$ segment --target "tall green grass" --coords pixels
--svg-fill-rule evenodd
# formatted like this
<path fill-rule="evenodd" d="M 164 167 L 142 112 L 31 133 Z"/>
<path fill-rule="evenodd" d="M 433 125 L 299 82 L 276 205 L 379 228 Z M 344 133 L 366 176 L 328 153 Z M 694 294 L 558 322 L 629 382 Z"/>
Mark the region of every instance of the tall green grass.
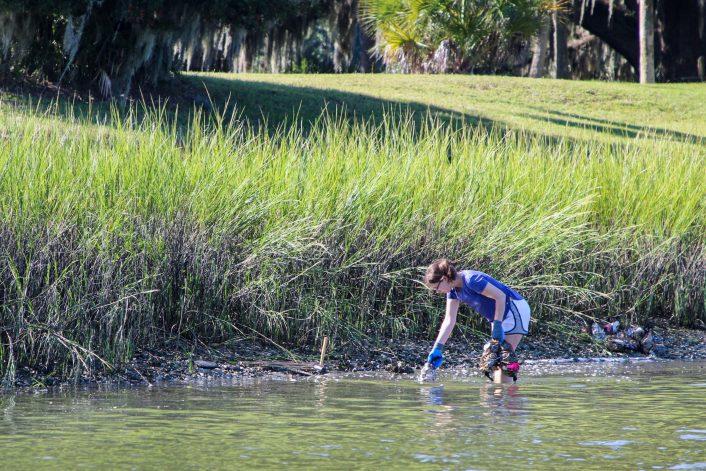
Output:
<path fill-rule="evenodd" d="M 661 317 L 686 326 L 705 319 L 706 154 L 703 147 L 666 140 L 644 140 L 620 144 L 550 139 L 520 131 L 491 131 L 470 127 L 452 130 L 430 116 L 421 122 L 409 115 L 388 114 L 377 122 L 351 122 L 328 114 L 304 132 L 298 125 L 283 125 L 274 133 L 233 118 L 227 122 L 195 113 L 187 128 L 178 126 L 163 109 L 144 112 L 113 113 L 107 124 L 91 124 L 70 116 L 29 111 L 0 113 L 0 368 L 8 379 L 20 364 L 68 375 L 106 363 L 119 366 L 140 346 L 153 346 L 175 337 L 223 343 L 236 334 L 268 338 L 276 342 L 305 345 L 325 333 L 341 340 L 429 335 L 437 326 L 444 304 L 418 284 L 422 268 L 435 257 L 449 256 L 461 267 L 479 268 L 509 283 L 529 298 L 537 322 L 613 317 L 638 322 Z"/>

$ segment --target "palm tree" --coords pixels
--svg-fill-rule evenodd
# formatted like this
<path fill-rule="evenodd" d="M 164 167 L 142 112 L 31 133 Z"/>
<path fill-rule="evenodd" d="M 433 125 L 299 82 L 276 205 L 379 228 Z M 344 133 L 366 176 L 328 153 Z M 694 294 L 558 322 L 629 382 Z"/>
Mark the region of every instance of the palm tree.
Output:
<path fill-rule="evenodd" d="M 477 63 L 493 56 L 504 42 L 514 37 L 531 35 L 539 28 L 541 15 L 555 8 L 557 2 L 545 0 L 360 0 L 360 16 L 364 26 L 376 34 L 377 41 L 376 52 L 390 68 L 408 72 L 460 72 L 472 70 Z"/>

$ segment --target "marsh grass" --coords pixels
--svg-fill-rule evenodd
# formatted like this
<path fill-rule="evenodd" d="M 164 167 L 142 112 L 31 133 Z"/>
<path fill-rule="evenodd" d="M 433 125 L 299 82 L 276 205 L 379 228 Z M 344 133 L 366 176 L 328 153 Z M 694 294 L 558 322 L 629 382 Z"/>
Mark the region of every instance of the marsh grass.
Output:
<path fill-rule="evenodd" d="M 220 343 L 237 334 L 289 345 L 309 345 L 325 333 L 340 341 L 428 335 L 437 327 L 444 301 L 429 294 L 418 282 L 423 267 L 435 257 L 450 256 L 462 267 L 476 267 L 499 277 L 528 297 L 538 324 L 548 320 L 568 325 L 579 319 L 619 317 L 636 323 L 662 318 L 686 326 L 705 319 L 706 162 L 703 146 L 656 139 L 616 143 L 548 139 L 533 133 L 474 127 L 450 128 L 435 118 L 385 115 L 375 122 L 349 121 L 336 114 L 324 114 L 305 132 L 301 126 L 255 127 L 233 115 L 207 117 L 197 111 L 186 126 L 179 125 L 164 108 L 109 112 L 105 122 L 93 123 L 48 109 L 0 112 L 0 361 L 7 382 L 20 364 L 66 376 L 93 369 L 120 367 L 139 346 L 156 346 L 173 337 Z M 465 321 L 475 326 L 481 322 L 470 316 Z"/>

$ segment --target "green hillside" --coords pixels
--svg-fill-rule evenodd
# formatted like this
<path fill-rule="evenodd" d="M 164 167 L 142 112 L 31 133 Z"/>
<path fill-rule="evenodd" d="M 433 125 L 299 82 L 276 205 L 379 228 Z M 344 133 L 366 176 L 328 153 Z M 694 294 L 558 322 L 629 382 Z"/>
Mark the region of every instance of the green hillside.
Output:
<path fill-rule="evenodd" d="M 526 131 L 559 137 L 610 140 L 620 137 L 644 137 L 667 138 L 679 141 L 700 141 L 706 138 L 706 85 L 697 83 L 639 86 L 633 83 L 570 81 L 493 76 L 357 74 L 346 75 L 246 74 L 194 73 L 186 76 L 195 87 L 209 91 L 215 103 L 223 103 L 229 96 L 244 116 L 254 120 L 265 118 L 276 123 L 295 116 L 307 121 L 315 119 L 323 110 L 344 106 L 348 116 L 380 118 L 384 110 L 396 111 L 410 109 L 420 112 L 428 110 L 450 121 L 476 123 L 480 121 L 486 125 Z"/>

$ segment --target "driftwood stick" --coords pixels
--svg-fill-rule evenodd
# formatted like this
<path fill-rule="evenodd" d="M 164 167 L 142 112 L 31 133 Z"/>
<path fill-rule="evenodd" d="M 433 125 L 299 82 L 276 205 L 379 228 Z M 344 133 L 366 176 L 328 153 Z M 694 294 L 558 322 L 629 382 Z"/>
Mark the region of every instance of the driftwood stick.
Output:
<path fill-rule="evenodd" d="M 324 366 L 324 362 L 326 351 L 328 347 L 328 344 L 329 340 L 328 336 L 325 336 L 323 340 L 320 357 L 319 366 L 322 367 Z"/>
<path fill-rule="evenodd" d="M 247 367 L 258 367 L 270 371 L 274 371 L 290 373 L 306 376 L 311 376 L 317 373 L 318 366 L 315 362 L 306 363 L 286 361 L 264 361 L 259 361 L 243 362 L 243 365 Z"/>

